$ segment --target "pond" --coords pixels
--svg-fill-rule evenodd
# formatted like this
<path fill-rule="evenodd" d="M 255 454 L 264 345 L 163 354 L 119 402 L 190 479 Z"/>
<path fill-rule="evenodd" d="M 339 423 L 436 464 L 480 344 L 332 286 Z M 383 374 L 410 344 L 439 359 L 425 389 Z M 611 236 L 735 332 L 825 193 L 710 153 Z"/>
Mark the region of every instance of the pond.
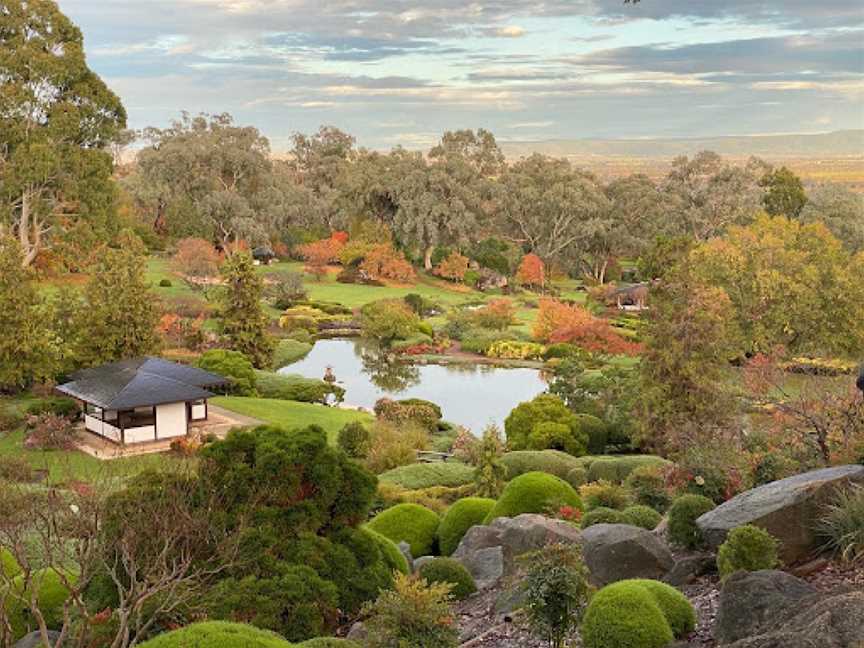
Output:
<path fill-rule="evenodd" d="M 534 397 L 545 390 L 546 385 L 537 369 L 509 368 L 470 364 L 438 365 L 416 365 L 389 361 L 386 355 L 374 344 L 361 339 L 331 339 L 318 341 L 306 358 L 280 369 L 282 373 L 298 374 L 312 378 L 323 378 L 327 366 L 331 367 L 339 385 L 346 390 L 345 403 L 371 410 L 377 400 L 383 397 L 396 399 L 422 398 L 440 405 L 445 420 L 464 426 L 479 435 L 488 424 L 494 423 L 502 427 L 505 418 L 515 406 Z"/>

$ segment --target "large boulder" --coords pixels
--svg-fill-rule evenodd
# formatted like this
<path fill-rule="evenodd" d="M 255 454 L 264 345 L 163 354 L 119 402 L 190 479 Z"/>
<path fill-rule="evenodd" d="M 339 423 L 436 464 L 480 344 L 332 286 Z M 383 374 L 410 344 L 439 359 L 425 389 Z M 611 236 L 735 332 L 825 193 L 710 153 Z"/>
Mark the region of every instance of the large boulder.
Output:
<path fill-rule="evenodd" d="M 502 577 L 514 574 L 518 569 L 517 558 L 526 553 L 539 549 L 548 544 L 564 542 L 578 542 L 580 538 L 580 531 L 566 522 L 547 518 L 536 514 L 524 514 L 513 518 L 497 518 L 492 524 L 484 526 L 478 525 L 471 527 L 462 539 L 452 557 L 462 563 L 475 579 L 478 589 L 483 589 L 496 585 Z"/>
<path fill-rule="evenodd" d="M 24 636 L 13 645 L 13 648 L 41 648 L 44 644 L 41 633 L 38 631 L 33 631 Z M 59 639 L 61 633 L 52 630 L 48 630 L 47 633 L 48 638 L 52 645 Z"/>
<path fill-rule="evenodd" d="M 864 483 L 864 466 L 848 465 L 817 470 L 769 483 L 738 495 L 698 518 L 697 523 L 709 545 L 714 549 L 723 543 L 729 531 L 742 525 L 751 524 L 764 528 L 779 540 L 781 544 L 779 555 L 788 564 L 807 557 L 819 544 L 814 531 L 815 523 L 825 502 L 829 500 L 837 490 L 853 483 Z"/>
<path fill-rule="evenodd" d="M 864 645 L 864 591 L 843 591 L 832 594 L 820 593 L 805 582 L 786 573 L 772 570 L 749 573 L 742 572 L 729 577 L 721 591 L 715 636 L 720 646 L 731 648 L 854 648 Z"/>
<path fill-rule="evenodd" d="M 622 524 L 596 524 L 583 531 L 581 535 L 584 560 L 591 573 L 591 579 L 598 586 L 625 579 L 640 578 L 660 580 L 673 568 L 675 561 L 669 549 L 655 534 L 643 528 Z"/>

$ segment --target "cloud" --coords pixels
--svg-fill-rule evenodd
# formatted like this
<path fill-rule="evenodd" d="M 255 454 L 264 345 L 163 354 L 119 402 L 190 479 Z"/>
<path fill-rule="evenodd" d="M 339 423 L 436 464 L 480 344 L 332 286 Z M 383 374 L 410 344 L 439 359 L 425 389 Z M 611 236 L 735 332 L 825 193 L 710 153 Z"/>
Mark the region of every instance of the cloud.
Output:
<path fill-rule="evenodd" d="M 526 31 L 522 27 L 511 25 L 512 26 L 499 27 L 494 32 L 496 36 L 504 38 L 519 38 L 525 35 Z"/>

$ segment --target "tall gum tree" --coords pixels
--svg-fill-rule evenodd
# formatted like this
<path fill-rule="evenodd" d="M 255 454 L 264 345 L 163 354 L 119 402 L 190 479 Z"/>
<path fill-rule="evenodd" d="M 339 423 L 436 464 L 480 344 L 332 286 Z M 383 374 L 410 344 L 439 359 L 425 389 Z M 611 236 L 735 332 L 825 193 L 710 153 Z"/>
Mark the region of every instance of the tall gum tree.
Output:
<path fill-rule="evenodd" d="M 126 113 L 119 99 L 86 64 L 81 31 L 49 0 L 4 0 L 0 5 L 0 227 L 9 230 L 17 237 L 23 251 L 22 263 L 26 268 L 48 244 L 63 215 L 63 221 L 75 221 L 90 209 L 88 201 L 99 202 L 107 190 L 112 167 L 108 147 L 125 126 Z M 94 175 L 101 182 L 92 183 Z"/>

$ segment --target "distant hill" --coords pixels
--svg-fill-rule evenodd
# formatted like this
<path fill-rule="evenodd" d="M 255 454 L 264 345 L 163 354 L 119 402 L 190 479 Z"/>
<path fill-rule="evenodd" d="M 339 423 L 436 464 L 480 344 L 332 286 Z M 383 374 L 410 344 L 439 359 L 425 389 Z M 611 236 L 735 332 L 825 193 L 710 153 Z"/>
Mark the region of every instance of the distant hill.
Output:
<path fill-rule="evenodd" d="M 728 157 L 746 157 L 753 155 L 774 159 L 783 158 L 823 158 L 864 157 L 864 129 L 839 131 L 820 134 L 804 134 L 736 136 L 701 138 L 618 139 L 594 139 L 498 142 L 507 158 L 515 159 L 537 153 L 553 156 L 583 159 L 592 157 L 603 158 L 617 157 L 630 158 L 669 158 L 681 155 L 691 155 L 702 150 L 711 150 Z"/>

